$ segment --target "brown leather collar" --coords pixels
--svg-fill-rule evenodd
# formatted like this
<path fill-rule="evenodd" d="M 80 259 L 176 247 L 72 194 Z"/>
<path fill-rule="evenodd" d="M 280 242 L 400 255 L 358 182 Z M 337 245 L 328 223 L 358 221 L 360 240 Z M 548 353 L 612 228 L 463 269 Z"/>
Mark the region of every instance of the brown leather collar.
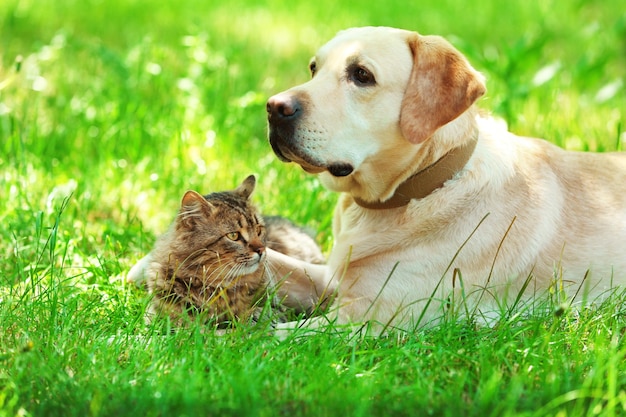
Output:
<path fill-rule="evenodd" d="M 434 191 L 442 187 L 444 183 L 453 177 L 466 165 L 474 151 L 477 141 L 477 137 L 473 137 L 472 140 L 461 146 L 452 149 L 438 160 L 423 170 L 418 172 L 410 177 L 397 188 L 393 196 L 384 202 L 369 202 L 353 196 L 356 203 L 363 208 L 374 209 L 389 209 L 401 207 L 406 205 L 413 199 L 420 199 L 429 195 Z"/>

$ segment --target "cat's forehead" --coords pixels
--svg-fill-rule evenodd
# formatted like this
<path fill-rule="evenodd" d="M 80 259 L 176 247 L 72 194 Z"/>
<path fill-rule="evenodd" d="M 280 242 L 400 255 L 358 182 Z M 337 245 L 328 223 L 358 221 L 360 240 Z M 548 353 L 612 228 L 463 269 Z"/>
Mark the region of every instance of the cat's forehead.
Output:
<path fill-rule="evenodd" d="M 250 205 L 248 199 L 239 194 L 232 191 L 223 191 L 221 192 L 216 192 L 205 195 L 204 198 L 210 203 L 214 205 L 223 205 L 235 207 L 246 207 Z"/>
<path fill-rule="evenodd" d="M 231 226 L 244 227 L 252 226 L 264 223 L 255 206 L 248 201 L 241 198 L 232 198 L 206 199 L 212 204 L 216 211 L 215 213 L 215 217 L 220 223 Z"/>

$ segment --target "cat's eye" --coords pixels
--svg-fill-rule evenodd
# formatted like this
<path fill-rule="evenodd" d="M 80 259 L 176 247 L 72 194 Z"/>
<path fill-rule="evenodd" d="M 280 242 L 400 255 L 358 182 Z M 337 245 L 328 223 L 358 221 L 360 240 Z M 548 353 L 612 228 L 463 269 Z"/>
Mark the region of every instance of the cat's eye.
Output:
<path fill-rule="evenodd" d="M 231 233 L 227 233 L 226 236 L 229 240 L 236 241 L 240 240 L 241 236 L 242 235 L 238 232 L 229 232 Z"/>
<path fill-rule="evenodd" d="M 259 236 L 263 235 L 265 231 L 265 227 L 261 225 L 258 225 L 256 231 Z"/>

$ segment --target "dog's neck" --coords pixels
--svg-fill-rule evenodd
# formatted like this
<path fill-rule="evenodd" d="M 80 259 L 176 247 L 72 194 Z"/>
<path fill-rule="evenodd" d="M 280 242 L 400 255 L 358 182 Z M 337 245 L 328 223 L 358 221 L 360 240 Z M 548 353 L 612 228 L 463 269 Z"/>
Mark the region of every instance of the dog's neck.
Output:
<path fill-rule="evenodd" d="M 477 136 L 474 136 L 471 140 L 464 144 L 452 149 L 435 162 L 426 168 L 414 174 L 398 186 L 394 194 L 388 199 L 382 202 L 378 201 L 375 202 L 365 201 L 357 197 L 353 197 L 355 202 L 361 207 L 369 209 L 390 209 L 402 207 L 408 205 L 411 200 L 416 199 L 422 199 L 443 186 L 445 182 L 453 178 L 457 173 L 463 169 L 469 160 L 473 153 L 477 142 Z"/>

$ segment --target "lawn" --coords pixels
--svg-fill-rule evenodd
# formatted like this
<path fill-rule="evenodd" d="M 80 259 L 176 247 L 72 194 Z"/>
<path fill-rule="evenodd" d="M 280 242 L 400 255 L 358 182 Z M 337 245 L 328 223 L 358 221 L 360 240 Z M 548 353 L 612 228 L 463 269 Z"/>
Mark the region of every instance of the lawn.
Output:
<path fill-rule="evenodd" d="M 207 192 L 233 187 L 253 172 L 259 179 L 254 199 L 265 214 L 280 214 L 317 231 L 318 240 L 328 252 L 333 207 L 337 197 L 295 166 L 279 163 L 267 144 L 265 102 L 270 95 L 308 79 L 307 63 L 316 48 L 342 28 L 360 25 L 389 25 L 447 37 L 487 78 L 488 93 L 479 106 L 506 121 L 517 134 L 542 137 L 569 149 L 604 152 L 624 149 L 626 112 L 626 11 L 621 1 L 444 0 L 430 3 L 375 0 L 362 4 L 324 0 L 290 3 L 274 0 L 188 1 L 106 0 L 3 0 L 0 7 L 0 206 L 0 416 L 293 416 L 419 416 L 423 415 L 472 416 L 613 416 L 626 414 L 626 296 L 618 291 L 604 303 L 575 312 L 556 300 L 546 300 L 488 329 L 452 319 L 434 328 L 375 339 L 330 331 L 308 337 L 278 341 L 263 328 L 240 327 L 222 338 L 197 328 L 166 335 L 142 321 L 147 299 L 143 290 L 124 284 L 123 275 L 151 246 L 172 220 L 185 189 Z"/>

